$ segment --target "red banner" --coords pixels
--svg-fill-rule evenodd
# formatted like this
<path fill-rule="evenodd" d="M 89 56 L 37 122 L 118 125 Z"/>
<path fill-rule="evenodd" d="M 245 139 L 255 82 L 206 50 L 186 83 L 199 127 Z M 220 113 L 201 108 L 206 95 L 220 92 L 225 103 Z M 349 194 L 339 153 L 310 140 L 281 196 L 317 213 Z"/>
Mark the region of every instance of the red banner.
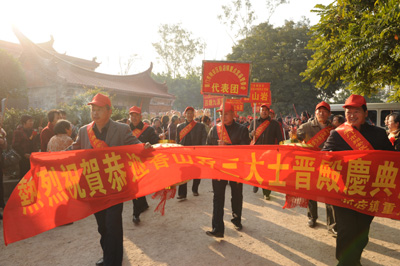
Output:
<path fill-rule="evenodd" d="M 205 109 L 218 108 L 222 105 L 223 101 L 223 96 L 207 95 L 203 95 L 203 108 Z"/>
<path fill-rule="evenodd" d="M 257 103 L 266 103 L 267 105 L 271 105 L 271 98 L 270 83 L 256 83 L 252 82 L 250 86 L 250 97 L 248 98 L 244 98 L 240 99 L 244 102 Z"/>
<path fill-rule="evenodd" d="M 244 110 L 244 106 L 243 101 L 242 103 L 240 99 L 228 99 L 225 101 L 231 104 L 232 104 L 233 108 L 234 108 L 234 112 L 240 112 Z"/>
<path fill-rule="evenodd" d="M 249 97 L 249 80 L 251 71 L 251 67 L 250 63 L 244 63 L 224 61 L 203 61 L 203 78 L 201 94 L 229 95 L 234 96 Z"/>
<path fill-rule="evenodd" d="M 98 149 L 48 153 L 33 153 L 31 157 L 31 170 L 19 183 L 8 200 L 4 213 L 4 239 L 7 244 L 30 237 L 58 226 L 84 218 L 96 212 L 116 204 L 156 192 L 177 183 L 191 179 L 221 179 L 235 181 L 321 202 L 348 208 L 371 215 L 400 219 L 400 185 L 398 152 L 380 151 L 355 151 L 329 152 L 313 151 L 298 147 L 269 145 L 223 146 L 161 147 L 151 150 L 144 150 L 143 144 Z"/>

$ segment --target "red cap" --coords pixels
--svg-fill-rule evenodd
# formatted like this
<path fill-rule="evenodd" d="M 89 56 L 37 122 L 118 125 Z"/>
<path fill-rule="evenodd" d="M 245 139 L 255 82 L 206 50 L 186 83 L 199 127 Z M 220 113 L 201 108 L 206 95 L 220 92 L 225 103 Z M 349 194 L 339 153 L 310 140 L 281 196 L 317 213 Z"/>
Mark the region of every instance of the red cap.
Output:
<path fill-rule="evenodd" d="M 187 109 L 184 110 L 184 115 L 188 110 L 192 110 L 194 113 L 194 108 L 189 106 L 185 108 Z"/>
<path fill-rule="evenodd" d="M 109 97 L 100 93 L 98 93 L 93 97 L 92 101 L 87 104 L 90 105 L 94 105 L 102 107 L 107 105 L 111 107 L 111 101 Z"/>
<path fill-rule="evenodd" d="M 322 101 L 316 106 L 315 110 L 320 109 L 318 108 L 323 107 L 325 108 L 330 112 L 331 110 L 330 105 L 324 101 Z"/>
<path fill-rule="evenodd" d="M 358 95 L 352 94 L 345 102 L 345 106 L 344 104 L 343 108 L 350 107 L 360 107 L 364 105 L 366 105 L 366 101 L 364 97 L 360 95 Z"/>
<path fill-rule="evenodd" d="M 269 109 L 269 112 L 275 114 L 275 113 L 273 109 Z"/>
<path fill-rule="evenodd" d="M 260 109 L 261 107 L 265 107 L 269 110 L 270 109 L 268 105 L 265 103 L 264 103 L 260 105 Z"/>
<path fill-rule="evenodd" d="M 129 114 L 134 113 L 141 114 L 141 108 L 136 106 L 132 106 L 129 110 Z"/>
<path fill-rule="evenodd" d="M 234 108 L 232 104 L 227 102 L 225 104 L 225 112 L 232 111 L 234 111 Z M 220 109 L 217 110 L 217 112 L 222 112 L 223 104 L 222 106 L 221 104 Z"/>

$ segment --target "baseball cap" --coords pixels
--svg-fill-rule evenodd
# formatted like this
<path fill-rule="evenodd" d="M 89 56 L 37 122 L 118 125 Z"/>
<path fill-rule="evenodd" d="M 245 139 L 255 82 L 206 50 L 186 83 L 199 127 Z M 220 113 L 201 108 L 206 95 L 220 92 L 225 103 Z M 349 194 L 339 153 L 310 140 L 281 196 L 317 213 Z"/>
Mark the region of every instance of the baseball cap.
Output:
<path fill-rule="evenodd" d="M 136 106 L 132 106 L 129 110 L 129 114 L 134 113 L 141 114 L 141 108 Z"/>
<path fill-rule="evenodd" d="M 325 108 L 329 111 L 331 111 L 330 105 L 324 101 L 320 101 L 322 102 L 318 103 L 315 109 L 316 110 L 320 108 L 320 107 L 324 107 Z"/>
<path fill-rule="evenodd" d="M 269 112 L 275 114 L 274 110 L 272 109 L 268 110 L 271 111 Z"/>
<path fill-rule="evenodd" d="M 260 105 L 260 109 L 261 107 L 265 107 L 269 110 L 270 110 L 269 106 L 265 103 L 264 103 Z"/>
<path fill-rule="evenodd" d="M 234 111 L 234 108 L 232 104 L 227 102 L 225 104 L 225 112 L 232 111 Z M 221 108 L 216 111 L 218 112 L 222 112 L 223 106 L 222 104 L 220 107 Z"/>
<path fill-rule="evenodd" d="M 366 101 L 364 97 L 360 95 L 351 94 L 347 100 L 346 100 L 344 105 L 343 108 L 350 107 L 360 107 L 364 105 L 366 105 Z"/>
<path fill-rule="evenodd" d="M 88 105 L 94 105 L 102 107 L 107 105 L 111 107 L 111 101 L 109 97 L 100 93 L 98 93 L 93 97 L 92 101 L 87 104 Z"/>
<path fill-rule="evenodd" d="M 189 106 L 185 108 L 187 109 L 184 110 L 184 114 L 189 110 L 195 111 L 194 110 L 194 108 Z"/>

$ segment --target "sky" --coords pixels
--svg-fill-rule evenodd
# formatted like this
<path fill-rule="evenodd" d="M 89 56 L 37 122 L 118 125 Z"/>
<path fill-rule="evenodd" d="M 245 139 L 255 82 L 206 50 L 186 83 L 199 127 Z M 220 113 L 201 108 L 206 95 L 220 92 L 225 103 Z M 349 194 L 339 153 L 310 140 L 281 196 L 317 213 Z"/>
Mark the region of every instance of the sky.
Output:
<path fill-rule="evenodd" d="M 191 32 L 193 38 L 199 38 L 207 44 L 205 54 L 194 63 L 201 67 L 201 60 L 224 60 L 226 55 L 230 53 L 233 43 L 229 35 L 229 29 L 218 20 L 217 16 L 222 14 L 222 6 L 231 4 L 232 0 L 204 0 L 200 1 L 186 0 L 115 0 L 111 1 L 95 0 L 70 0 L 66 1 L 54 0 L 0 0 L 2 11 L 0 17 L 0 40 L 19 43 L 12 30 L 13 25 L 19 29 L 25 36 L 36 43 L 49 41 L 51 34 L 54 38 L 54 47 L 57 52 L 90 60 L 95 56 L 101 64 L 96 71 L 109 74 L 121 74 L 120 62 L 125 63 L 132 55 L 138 54 L 128 74 L 134 74 L 147 70 L 153 61 L 153 73 L 163 72 L 164 68 L 152 44 L 161 41 L 158 32 L 160 24 L 175 24 L 180 23 L 184 29 Z M 329 4 L 334 0 L 290 0 L 291 4 L 279 6 L 269 21 L 276 26 L 282 26 L 285 20 L 299 21 L 303 16 L 309 19 L 311 24 L 317 24 L 320 18 L 310 11 L 317 4 Z M 252 4 L 257 17 L 255 25 L 266 21 L 267 9 L 263 0 L 253 0 Z"/>

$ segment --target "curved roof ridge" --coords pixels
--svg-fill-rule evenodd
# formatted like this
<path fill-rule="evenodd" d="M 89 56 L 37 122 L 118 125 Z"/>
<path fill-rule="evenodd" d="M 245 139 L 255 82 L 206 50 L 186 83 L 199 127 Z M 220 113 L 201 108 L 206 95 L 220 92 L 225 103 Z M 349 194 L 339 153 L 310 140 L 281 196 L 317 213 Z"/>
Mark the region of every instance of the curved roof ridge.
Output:
<path fill-rule="evenodd" d="M 166 83 L 160 83 L 154 80 L 151 76 L 153 66 L 152 62 L 148 69 L 140 73 L 129 75 L 115 75 L 98 72 L 84 68 L 71 62 L 67 61 L 53 53 L 35 44 L 15 28 L 15 33 L 25 51 L 32 54 L 37 58 L 43 67 L 55 73 L 58 77 L 64 79 L 67 83 L 102 87 L 112 89 L 127 91 L 134 93 L 140 93 L 146 95 L 151 95 L 161 97 L 175 97 L 169 93 Z"/>

